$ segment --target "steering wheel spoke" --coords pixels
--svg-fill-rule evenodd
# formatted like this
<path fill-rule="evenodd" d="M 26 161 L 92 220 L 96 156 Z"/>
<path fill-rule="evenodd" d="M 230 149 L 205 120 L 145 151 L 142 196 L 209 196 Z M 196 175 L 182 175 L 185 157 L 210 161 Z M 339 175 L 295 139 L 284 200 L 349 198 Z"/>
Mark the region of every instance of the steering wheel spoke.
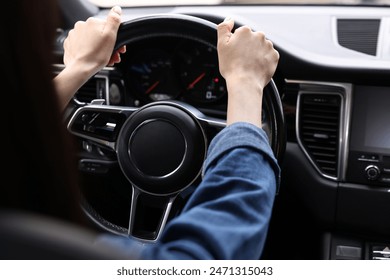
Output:
<path fill-rule="evenodd" d="M 132 186 L 133 192 L 130 212 L 129 229 L 128 234 L 139 239 L 153 241 L 158 239 L 161 233 L 164 228 L 170 214 L 176 195 L 166 196 L 157 196 L 149 194 L 134 186 Z"/>
<path fill-rule="evenodd" d="M 108 106 L 102 105 L 88 105 L 78 109 L 71 118 L 68 125 L 68 130 L 73 134 L 81 138 L 95 143 L 102 146 L 115 150 L 115 147 L 118 134 L 127 117 L 137 110 L 137 108 Z"/>

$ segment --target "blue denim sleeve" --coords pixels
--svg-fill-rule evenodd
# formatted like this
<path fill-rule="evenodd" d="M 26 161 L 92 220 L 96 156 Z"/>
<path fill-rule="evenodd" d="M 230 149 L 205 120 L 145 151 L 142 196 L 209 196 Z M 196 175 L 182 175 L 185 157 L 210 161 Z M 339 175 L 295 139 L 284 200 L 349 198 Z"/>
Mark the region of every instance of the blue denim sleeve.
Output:
<path fill-rule="evenodd" d="M 181 214 L 168 223 L 159 241 L 153 246 L 146 246 L 140 256 L 145 259 L 258 259 L 261 254 L 266 238 L 276 190 L 280 174 L 280 169 L 269 145 L 267 137 L 263 130 L 247 123 L 235 123 L 225 128 L 214 138 L 210 144 L 207 158 L 204 164 L 202 181 L 190 198 Z"/>

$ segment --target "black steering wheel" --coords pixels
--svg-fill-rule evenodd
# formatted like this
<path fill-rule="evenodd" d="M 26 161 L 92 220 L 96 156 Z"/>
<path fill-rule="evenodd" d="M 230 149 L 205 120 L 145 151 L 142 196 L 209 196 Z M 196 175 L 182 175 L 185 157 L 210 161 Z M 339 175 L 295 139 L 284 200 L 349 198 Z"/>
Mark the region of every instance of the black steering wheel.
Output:
<path fill-rule="evenodd" d="M 93 180 L 86 180 L 87 187 L 83 188 L 84 201 L 83 207 L 87 215 L 97 224 L 105 229 L 120 235 L 132 236 L 144 240 L 157 240 L 166 223 L 171 217 L 180 213 L 180 206 L 192 192 L 201 179 L 202 164 L 206 156 L 208 145 L 216 133 L 225 127 L 226 120 L 208 116 L 189 104 L 177 101 L 156 101 L 141 107 L 124 107 L 94 104 L 79 106 L 72 115 L 68 124 L 68 130 L 82 140 L 112 152 L 115 156 L 109 160 L 96 160 L 81 156 L 80 163 L 84 170 L 90 168 L 102 174 Z M 115 48 L 149 38 L 160 37 L 185 38 L 196 41 L 216 49 L 217 37 L 216 24 L 198 17 L 168 14 L 170 15 L 155 15 L 124 22 L 120 27 Z M 279 93 L 272 79 L 264 91 L 263 110 L 263 127 L 267 134 L 273 151 L 278 161 L 282 159 L 285 147 L 284 118 Z M 113 183 L 103 191 L 94 189 L 102 179 Z M 123 177 L 122 187 L 117 187 L 114 182 L 119 177 Z M 114 197 L 111 193 L 118 193 Z"/>

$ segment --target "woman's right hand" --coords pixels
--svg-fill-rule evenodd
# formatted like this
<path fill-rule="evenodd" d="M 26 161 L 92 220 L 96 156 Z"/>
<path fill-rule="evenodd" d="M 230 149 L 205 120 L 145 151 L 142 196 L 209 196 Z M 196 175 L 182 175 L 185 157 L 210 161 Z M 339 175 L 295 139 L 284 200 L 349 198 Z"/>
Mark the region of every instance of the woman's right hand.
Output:
<path fill-rule="evenodd" d="M 274 48 L 272 42 L 268 40 L 262 32 L 254 32 L 247 26 L 240 27 L 232 33 L 234 22 L 232 19 L 227 19 L 218 26 L 218 43 L 217 47 L 218 51 L 219 67 L 221 74 L 226 80 L 228 91 L 228 101 L 227 124 L 243 121 L 248 122 L 260 127 L 262 125 L 261 121 L 262 97 L 264 87 L 269 83 L 276 69 L 279 58 L 279 54 Z"/>

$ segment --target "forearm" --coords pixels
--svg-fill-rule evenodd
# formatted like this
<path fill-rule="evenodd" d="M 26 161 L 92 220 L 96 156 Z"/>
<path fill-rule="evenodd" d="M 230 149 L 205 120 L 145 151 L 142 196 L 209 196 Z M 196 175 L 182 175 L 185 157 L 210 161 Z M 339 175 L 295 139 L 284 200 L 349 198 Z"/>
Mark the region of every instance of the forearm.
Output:
<path fill-rule="evenodd" d="M 229 93 L 228 97 L 227 120 L 227 126 L 236 122 L 247 122 L 252 124 L 258 127 L 262 127 L 262 102 L 263 90 L 261 86 L 257 82 L 256 78 L 242 77 L 233 77 L 227 79 L 227 88 Z"/>
<path fill-rule="evenodd" d="M 86 67 L 72 67 L 70 66 L 65 68 L 54 78 L 54 82 L 60 103 L 60 108 L 64 109 L 77 91 L 93 74 L 93 70 L 89 69 Z"/>

